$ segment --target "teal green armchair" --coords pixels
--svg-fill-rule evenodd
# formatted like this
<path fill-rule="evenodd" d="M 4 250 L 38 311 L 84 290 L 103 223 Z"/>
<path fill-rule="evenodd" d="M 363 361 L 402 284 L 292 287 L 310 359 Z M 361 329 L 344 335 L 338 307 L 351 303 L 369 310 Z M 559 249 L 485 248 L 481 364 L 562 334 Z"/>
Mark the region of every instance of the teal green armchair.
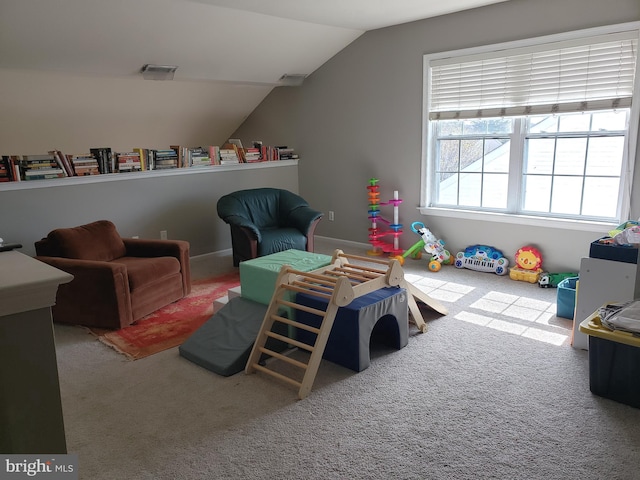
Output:
<path fill-rule="evenodd" d="M 240 262 L 254 258 L 290 249 L 304 250 L 314 252 L 314 230 L 324 214 L 311 208 L 303 198 L 287 190 L 272 188 L 258 188 L 238 191 L 222 196 L 217 203 L 217 214 L 225 223 L 230 224 L 234 266 L 238 266 Z"/>

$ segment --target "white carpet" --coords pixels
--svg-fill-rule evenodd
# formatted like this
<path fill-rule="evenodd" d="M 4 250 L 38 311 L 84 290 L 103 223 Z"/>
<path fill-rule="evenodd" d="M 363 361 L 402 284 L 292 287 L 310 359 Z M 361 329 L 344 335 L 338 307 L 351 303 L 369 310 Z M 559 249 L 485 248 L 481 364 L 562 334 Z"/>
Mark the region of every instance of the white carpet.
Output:
<path fill-rule="evenodd" d="M 436 273 L 426 270 L 426 261 L 409 261 L 406 268 L 408 277 L 450 307 L 450 315 L 428 314 L 429 332 L 421 334 L 412 329 L 408 346 L 398 351 L 373 346 L 371 366 L 359 374 L 323 360 L 310 396 L 299 402 L 294 389 L 260 374 L 220 377 L 185 360 L 173 349 L 131 363 L 78 328 L 57 325 L 56 336 L 67 440 L 70 453 L 78 453 L 80 479 L 502 479 L 640 479 L 640 410 L 590 394 L 588 352 L 569 347 L 570 321 L 554 317 L 556 291 L 486 273 L 447 267 Z"/>

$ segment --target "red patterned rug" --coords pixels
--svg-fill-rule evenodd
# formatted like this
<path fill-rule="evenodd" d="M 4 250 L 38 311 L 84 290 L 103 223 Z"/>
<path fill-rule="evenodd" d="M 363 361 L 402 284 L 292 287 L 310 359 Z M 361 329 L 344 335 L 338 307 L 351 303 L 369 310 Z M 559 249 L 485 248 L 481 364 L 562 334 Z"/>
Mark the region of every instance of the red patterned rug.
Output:
<path fill-rule="evenodd" d="M 217 277 L 193 282 L 191 292 L 188 296 L 161 309 L 139 320 L 130 326 L 116 331 L 111 331 L 92 329 L 92 333 L 96 334 L 100 341 L 133 360 L 143 358 L 167 349 L 181 345 L 185 340 L 207 320 L 213 315 L 213 301 L 226 295 L 229 289 L 241 285 L 238 272 L 234 272 Z"/>

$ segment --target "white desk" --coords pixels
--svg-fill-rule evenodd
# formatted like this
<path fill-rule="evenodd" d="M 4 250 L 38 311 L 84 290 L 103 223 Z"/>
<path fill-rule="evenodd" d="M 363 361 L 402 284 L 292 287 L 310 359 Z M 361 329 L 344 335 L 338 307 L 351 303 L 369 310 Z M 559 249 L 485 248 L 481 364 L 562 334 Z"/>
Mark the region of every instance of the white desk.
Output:
<path fill-rule="evenodd" d="M 26 454 L 67 453 L 59 385 L 52 318 L 50 307 L 55 304 L 56 293 L 59 285 L 71 281 L 73 276 L 16 251 L 0 252 L 0 384 L 2 388 L 0 399 L 0 423 L 2 430 L 0 437 L 0 452 L 7 454 L 17 453 Z"/>

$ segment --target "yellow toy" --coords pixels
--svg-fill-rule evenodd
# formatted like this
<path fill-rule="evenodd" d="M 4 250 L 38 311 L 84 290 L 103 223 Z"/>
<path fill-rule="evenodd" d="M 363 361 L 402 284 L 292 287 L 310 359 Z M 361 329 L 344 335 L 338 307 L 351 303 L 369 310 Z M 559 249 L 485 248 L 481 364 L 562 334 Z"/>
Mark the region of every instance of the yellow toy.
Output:
<path fill-rule="evenodd" d="M 539 277 L 542 272 L 542 258 L 540 252 L 535 247 L 529 246 L 524 246 L 517 251 L 515 256 L 516 266 L 511 268 L 510 269 L 510 278 L 514 280 L 525 281 L 530 283 L 534 283 L 538 282 Z"/>

